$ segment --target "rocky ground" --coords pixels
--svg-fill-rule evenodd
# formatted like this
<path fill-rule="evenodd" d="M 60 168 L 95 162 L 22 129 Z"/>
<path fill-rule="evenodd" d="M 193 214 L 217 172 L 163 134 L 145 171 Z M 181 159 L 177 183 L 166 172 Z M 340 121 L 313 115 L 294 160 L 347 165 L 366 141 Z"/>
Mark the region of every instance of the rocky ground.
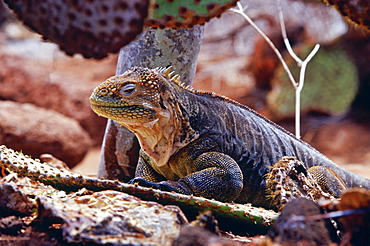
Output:
<path fill-rule="evenodd" d="M 40 37 L 23 28 L 18 22 L 12 20 L 0 28 L 0 129 L 0 143 L 38 158 L 42 153 L 50 153 L 66 162 L 76 172 L 93 176 L 97 173 L 101 141 L 104 133 L 106 120 L 95 115 L 90 109 L 88 98 L 93 88 L 109 77 L 115 74 L 117 55 L 111 55 L 102 61 L 86 60 L 79 56 L 68 57 L 53 44 L 41 41 Z M 368 63 L 370 40 L 365 36 L 349 30 L 335 11 L 311 5 L 302 8 L 301 3 L 297 2 L 287 13 L 288 30 L 295 48 L 299 50 L 302 44 L 309 46 L 317 42 L 334 49 L 351 51 L 353 63 L 356 67 L 355 82 L 350 80 L 359 87 L 344 87 L 347 91 L 329 90 L 324 80 L 319 86 L 320 97 L 327 98 L 335 104 L 341 101 L 342 93 L 346 93 L 346 100 L 350 100 L 345 110 L 335 111 L 330 105 L 322 109 L 306 104 L 302 111 L 302 139 L 308 142 L 344 168 L 370 179 L 370 113 L 368 105 L 368 78 L 369 70 Z M 229 13 L 211 22 L 206 28 L 193 88 L 211 91 L 227 96 L 249 106 L 293 132 L 294 122 L 291 112 L 277 115 L 272 106 L 276 106 L 271 100 L 272 96 L 283 82 L 277 74 L 279 64 L 267 46 L 240 17 Z M 282 45 L 274 8 L 266 1 L 249 5 L 250 14 L 279 47 L 283 50 Z M 39 245 L 41 239 L 49 243 L 54 240 L 45 234 L 30 232 L 24 242 Z M 183 235 L 183 242 L 191 235 L 198 240 L 211 240 L 215 236 L 203 237 L 205 232 L 188 232 Z M 48 218 L 51 209 L 58 206 L 51 201 L 45 200 L 39 202 L 50 206 L 40 218 Z M 20 220 L 14 217 L 14 221 L 1 220 L 1 223 L 14 223 L 15 230 Z M 328 72 L 326 80 L 338 82 L 338 78 Z M 61 231 L 56 222 L 50 230 Z M 338 49 L 334 41 L 339 39 L 343 41 Z M 103 193 L 102 196 L 117 196 L 117 193 Z M 356 44 L 356 49 L 347 44 Z M 360 200 L 349 197 L 349 201 Z M 366 192 L 359 195 L 368 196 Z"/>

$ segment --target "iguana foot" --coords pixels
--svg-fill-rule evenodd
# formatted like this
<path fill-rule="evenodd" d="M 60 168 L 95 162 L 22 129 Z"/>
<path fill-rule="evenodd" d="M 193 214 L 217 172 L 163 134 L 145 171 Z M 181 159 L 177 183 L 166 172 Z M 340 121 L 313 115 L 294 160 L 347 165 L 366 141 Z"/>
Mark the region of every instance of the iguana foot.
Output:
<path fill-rule="evenodd" d="M 188 163 L 189 174 L 175 181 L 171 180 L 165 180 L 166 178 L 156 173 L 152 166 L 153 164 L 151 160 L 145 153 L 141 153 L 136 172 L 136 178 L 130 181 L 131 184 L 136 183 L 139 185 L 167 191 L 172 191 L 183 194 L 214 199 L 224 202 L 231 202 L 237 199 L 243 187 L 243 175 L 241 170 L 236 161 L 229 156 L 219 152 L 206 152 L 197 157 L 193 162 Z M 174 169 L 179 172 L 183 169 L 175 166 Z M 164 169 L 164 173 L 169 171 Z"/>

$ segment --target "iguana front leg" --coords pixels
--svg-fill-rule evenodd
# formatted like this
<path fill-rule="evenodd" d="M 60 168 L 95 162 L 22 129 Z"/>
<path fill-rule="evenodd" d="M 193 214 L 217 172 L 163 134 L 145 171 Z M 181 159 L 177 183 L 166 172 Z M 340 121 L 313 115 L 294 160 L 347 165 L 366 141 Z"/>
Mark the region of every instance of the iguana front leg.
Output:
<path fill-rule="evenodd" d="M 194 171 L 176 181 L 164 181 L 158 182 L 160 177 L 148 163 L 143 160 L 139 162 L 136 173 L 136 178 L 130 181 L 129 183 L 136 183 L 140 185 L 154 188 L 166 191 L 173 191 L 185 194 L 213 198 L 217 200 L 230 202 L 235 200 L 239 195 L 243 187 L 243 175 L 237 163 L 229 156 L 225 154 L 217 152 L 208 152 L 202 154 L 192 162 L 183 165 L 192 165 Z"/>

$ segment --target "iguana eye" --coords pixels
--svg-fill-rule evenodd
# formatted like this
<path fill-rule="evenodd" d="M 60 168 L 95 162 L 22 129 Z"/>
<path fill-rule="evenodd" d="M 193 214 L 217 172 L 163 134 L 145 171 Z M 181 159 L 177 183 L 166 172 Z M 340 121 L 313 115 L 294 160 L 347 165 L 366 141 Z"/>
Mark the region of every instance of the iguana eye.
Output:
<path fill-rule="evenodd" d="M 136 91 L 135 86 L 135 84 L 128 84 L 122 87 L 120 92 L 125 96 L 130 96 L 132 93 Z"/>

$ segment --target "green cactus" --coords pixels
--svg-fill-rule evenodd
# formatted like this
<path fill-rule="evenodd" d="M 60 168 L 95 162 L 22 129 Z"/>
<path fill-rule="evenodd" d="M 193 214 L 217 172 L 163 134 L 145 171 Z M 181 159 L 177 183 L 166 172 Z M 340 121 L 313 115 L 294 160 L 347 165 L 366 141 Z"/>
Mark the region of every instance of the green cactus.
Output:
<path fill-rule="evenodd" d="M 144 22 L 148 12 L 149 0 L 122 0 L 100 1 L 83 1 L 79 0 L 69 1 L 61 1 L 47 0 L 43 1 L 35 0 L 4 0 L 8 5 L 25 25 L 43 36 L 43 38 L 56 43 L 69 55 L 77 53 L 81 54 L 86 58 L 93 58 L 100 59 L 106 57 L 108 53 L 117 53 L 119 49 L 133 40 L 136 36 L 142 32 Z"/>
<path fill-rule="evenodd" d="M 203 0 L 175 0 L 171 1 L 165 0 L 126 0 L 96 1 L 77 0 L 73 1 L 61 1 L 47 0 L 43 1 L 33 0 L 4 0 L 17 16 L 26 25 L 34 31 L 42 35 L 44 39 L 57 43 L 61 49 L 65 51 L 67 55 L 72 55 L 77 53 L 81 54 L 86 58 L 102 59 L 110 53 L 117 53 L 121 47 L 126 45 L 136 38 L 136 36 L 142 32 L 145 24 L 152 27 L 169 28 L 180 28 L 191 27 L 198 24 L 203 24 L 213 17 L 218 16 L 232 6 L 236 4 L 237 0 L 215 0 L 211 1 Z"/>
<path fill-rule="evenodd" d="M 151 0 L 151 7 L 149 10 L 149 16 L 145 24 L 152 27 L 167 28 L 184 28 L 191 27 L 198 24 L 203 24 L 208 21 L 212 18 L 221 15 L 225 11 L 236 4 L 239 0 L 186 0 L 188 1 L 180 0 L 169 1 L 167 0 Z"/>
<path fill-rule="evenodd" d="M 307 67 L 305 82 L 301 96 L 301 112 L 306 113 L 312 111 L 326 113 L 332 115 L 339 115 L 343 113 L 348 109 L 356 94 L 358 77 L 356 67 L 343 50 L 335 46 L 331 47 L 327 47 L 323 46 L 320 50 L 310 62 Z M 269 93 L 267 97 L 268 106 L 272 114 L 277 118 L 293 117 L 295 110 L 295 91 L 281 66 L 276 73 L 273 82 L 273 89 Z M 295 78 L 298 78 L 299 69 L 292 60 L 288 63 Z M 305 58 L 312 47 L 305 45 L 299 55 Z"/>
<path fill-rule="evenodd" d="M 277 213 L 272 211 L 254 207 L 249 204 L 230 204 L 204 198 L 157 190 L 150 188 L 142 187 L 111 180 L 105 180 L 89 177 L 62 169 L 55 168 L 17 152 L 2 145 L 0 148 L 0 167 L 19 174 L 63 190 L 72 191 L 84 188 L 95 191 L 108 190 L 114 190 L 123 192 L 147 200 L 155 201 L 164 205 L 170 204 L 179 206 L 185 213 L 195 214 L 200 211 L 210 210 L 220 222 L 220 227 L 222 230 L 222 225 L 231 223 L 242 227 L 244 231 L 266 232 L 273 220 L 277 217 Z"/>

